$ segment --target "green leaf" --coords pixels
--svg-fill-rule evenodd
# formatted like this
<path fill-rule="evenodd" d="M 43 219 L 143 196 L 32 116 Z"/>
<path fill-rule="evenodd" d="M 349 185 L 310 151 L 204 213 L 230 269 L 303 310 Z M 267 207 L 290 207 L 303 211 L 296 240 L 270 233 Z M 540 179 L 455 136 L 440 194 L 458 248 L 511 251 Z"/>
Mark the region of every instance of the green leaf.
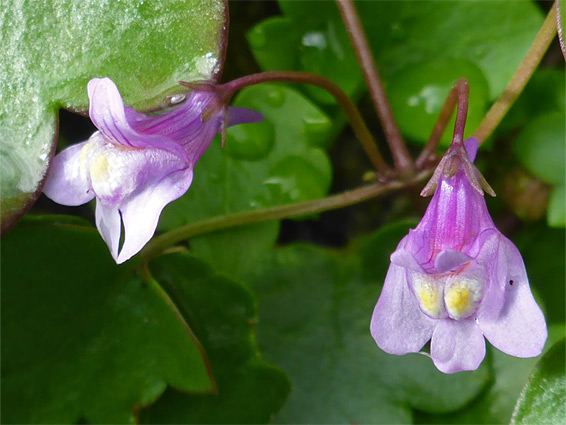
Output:
<path fill-rule="evenodd" d="M 186 253 L 176 253 L 154 259 L 150 264 L 150 269 L 174 298 L 207 352 L 218 386 L 218 395 L 190 395 L 172 390 L 167 391 L 154 405 L 142 412 L 143 423 L 265 423 L 281 407 L 289 391 L 289 382 L 283 372 L 260 359 L 254 336 L 254 328 L 257 321 L 255 298 L 243 284 L 217 273 L 210 267 L 197 258 Z"/>
<path fill-rule="evenodd" d="M 512 417 L 511 424 L 554 424 L 561 423 L 566 416 L 566 406 L 564 399 L 566 392 L 566 369 L 565 365 L 566 351 L 566 343 L 563 338 L 551 348 L 538 363 L 520 397 Z"/>
<path fill-rule="evenodd" d="M 349 256 L 344 252 L 333 252 L 306 245 L 295 245 L 273 251 L 270 261 L 263 262 L 252 282 L 259 299 L 258 343 L 265 358 L 279 365 L 288 373 L 293 385 L 289 400 L 275 419 L 275 423 L 405 423 L 411 420 L 411 407 L 434 412 L 444 412 L 458 409 L 475 397 L 487 382 L 487 369 L 484 365 L 478 371 L 449 375 L 439 373 L 428 358 L 415 354 L 400 357 L 389 355 L 379 350 L 369 332 L 370 318 L 379 294 L 378 275 L 368 282 L 359 277 L 369 273 L 360 270 L 359 257 Z M 377 251 L 376 258 L 389 255 Z"/>
<path fill-rule="evenodd" d="M 234 105 L 261 111 L 265 117 L 264 123 L 247 125 L 245 131 L 236 127 L 228 129 L 227 148 L 222 152 L 219 142 L 215 140 L 195 168 L 195 177 L 192 187 L 182 198 L 166 207 L 161 217 L 160 230 L 170 230 L 184 224 L 233 213 L 322 197 L 329 191 L 332 175 L 330 162 L 324 149 L 331 126 L 329 118 L 295 89 L 269 84 L 246 88 L 235 98 Z M 239 277 L 246 276 L 260 261 L 276 240 L 278 232 L 278 221 L 228 230 L 191 239 L 190 246 L 195 253 L 222 270 Z M 236 138 L 237 146 L 229 145 Z"/>
<path fill-rule="evenodd" d="M 0 53 L 0 141 L 0 163 L 2 168 L 0 196 L 2 200 L 2 229 L 11 226 L 36 199 L 55 147 L 57 128 L 57 113 L 60 108 L 85 111 L 89 105 L 85 86 L 92 77 L 110 77 L 117 84 L 127 104 L 139 108 L 150 109 L 165 105 L 164 95 L 179 90 L 178 80 L 203 80 L 216 79 L 222 69 L 226 39 L 227 18 L 225 0 L 159 0 L 148 2 L 141 0 L 105 3 L 94 0 L 56 0 L 48 2 L 24 2 L 20 0 L 9 0 L 0 14 L 2 49 Z"/>
<path fill-rule="evenodd" d="M 547 218 L 549 226 L 553 227 L 562 228 L 566 227 L 566 186 L 556 186 L 553 190 L 550 196 L 547 214 Z"/>
<path fill-rule="evenodd" d="M 472 62 L 483 71 L 488 83 L 490 101 L 499 96 L 518 65 L 524 57 L 543 20 L 542 14 L 533 2 L 504 2 L 488 3 L 481 1 L 451 2 L 359 2 L 355 4 L 358 11 L 381 73 L 387 84 L 396 73 L 417 63 L 459 58 Z M 335 4 L 328 2 L 278 0 L 284 18 L 271 18 L 259 24 L 249 32 L 248 38 L 255 58 L 264 70 L 286 69 L 307 70 L 316 70 L 333 79 L 351 95 L 362 86 L 362 78 Z"/>
<path fill-rule="evenodd" d="M 480 123 L 487 109 L 489 98 L 489 90 L 486 79 L 481 70 L 472 62 L 468 60 L 444 58 L 439 60 L 422 62 L 412 64 L 407 68 L 392 76 L 388 89 L 392 110 L 397 119 L 399 125 L 406 137 L 419 142 L 424 143 L 428 140 L 447 96 L 456 81 L 462 77 L 466 77 L 470 86 L 469 111 L 466 123 L 465 137 L 471 136 L 473 131 Z M 448 147 L 452 139 L 452 131 L 455 121 L 454 113 L 441 140 L 442 145 Z"/>
<path fill-rule="evenodd" d="M 551 185 L 566 186 L 566 147 L 564 143 L 564 136 L 566 133 L 566 124 L 564 118 L 564 113 L 554 112 L 539 117 L 531 121 L 524 129 L 517 138 L 515 142 L 515 151 L 517 156 L 521 162 L 534 176 Z"/>
<path fill-rule="evenodd" d="M 170 385 L 181 390 L 199 393 L 214 391 L 214 384 L 202 348 L 183 319 L 177 313 L 156 283 L 139 278 L 131 266 L 116 266 L 103 241 L 93 228 L 56 218 L 23 222 L 2 239 L 2 371 L 3 423 L 76 423 L 81 417 L 92 423 L 135 423 L 134 411 L 152 402 Z"/>
<path fill-rule="evenodd" d="M 515 129 L 521 128 L 535 118 L 549 113 L 560 112 L 564 114 L 566 107 L 566 98 L 562 95 L 566 90 L 566 72 L 562 69 L 555 69 L 543 68 L 535 71 L 535 72 L 520 96 L 506 115 L 497 130 L 498 134 L 506 134 Z"/>

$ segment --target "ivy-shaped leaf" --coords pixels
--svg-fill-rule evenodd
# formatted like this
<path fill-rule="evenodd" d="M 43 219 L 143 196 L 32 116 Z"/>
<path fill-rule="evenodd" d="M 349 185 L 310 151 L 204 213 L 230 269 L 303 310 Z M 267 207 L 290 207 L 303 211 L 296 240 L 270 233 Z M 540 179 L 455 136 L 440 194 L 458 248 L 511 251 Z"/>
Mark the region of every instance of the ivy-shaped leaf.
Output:
<path fill-rule="evenodd" d="M 23 222 L 2 240 L 2 373 L 3 423 L 76 423 L 81 417 L 92 423 L 135 423 L 134 411 L 158 398 L 168 384 L 178 389 L 198 393 L 211 392 L 216 388 L 201 347 L 184 320 L 175 310 L 156 283 L 140 278 L 130 266 L 117 266 L 107 254 L 107 248 L 94 228 L 55 217 L 44 220 Z"/>
<path fill-rule="evenodd" d="M 83 111 L 88 107 L 86 84 L 92 77 L 110 77 L 116 82 L 127 104 L 146 109 L 159 107 L 165 103 L 164 94 L 178 90 L 178 80 L 215 80 L 222 69 L 226 39 L 227 20 L 225 0 L 171 0 L 108 2 L 93 0 L 55 0 L 47 2 L 27 2 L 20 0 L 10 0 L 0 10 L 0 98 L 0 141 L 2 230 L 10 227 L 37 198 L 55 147 L 57 128 L 57 111 L 61 108 Z"/>
<path fill-rule="evenodd" d="M 214 395 L 189 395 L 173 390 L 167 391 L 159 401 L 142 412 L 143 423 L 265 423 L 280 409 L 288 394 L 290 386 L 286 375 L 279 369 L 264 362 L 259 356 L 254 336 L 254 329 L 257 322 L 257 312 L 254 295 L 243 284 L 216 272 L 197 258 L 186 253 L 176 253 L 157 258 L 150 263 L 150 269 L 172 296 L 206 350 L 218 385 L 218 392 Z"/>

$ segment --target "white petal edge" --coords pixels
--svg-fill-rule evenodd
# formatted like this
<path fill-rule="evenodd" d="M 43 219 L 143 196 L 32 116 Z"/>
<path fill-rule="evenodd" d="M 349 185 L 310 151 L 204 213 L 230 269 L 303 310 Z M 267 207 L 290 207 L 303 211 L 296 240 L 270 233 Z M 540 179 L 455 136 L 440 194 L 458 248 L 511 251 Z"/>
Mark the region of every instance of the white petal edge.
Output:
<path fill-rule="evenodd" d="M 83 142 L 71 146 L 65 149 L 54 158 L 50 168 L 50 171 L 43 189 L 44 194 L 53 201 L 66 206 L 76 206 L 81 205 L 92 200 L 95 196 L 88 183 L 85 179 L 81 177 L 80 168 L 80 152 L 87 142 Z"/>
<path fill-rule="evenodd" d="M 95 215 L 96 226 L 103 239 L 106 243 L 110 251 L 113 258 L 117 261 L 118 255 L 118 251 L 121 233 L 121 219 L 119 209 L 105 205 L 99 200 L 97 200 Z"/>

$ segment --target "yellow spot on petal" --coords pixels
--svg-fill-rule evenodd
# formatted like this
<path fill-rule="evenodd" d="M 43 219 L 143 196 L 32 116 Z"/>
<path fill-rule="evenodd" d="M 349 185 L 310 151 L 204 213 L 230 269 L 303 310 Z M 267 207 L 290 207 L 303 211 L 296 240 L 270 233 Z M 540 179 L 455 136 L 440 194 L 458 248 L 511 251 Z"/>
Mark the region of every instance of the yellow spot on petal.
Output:
<path fill-rule="evenodd" d="M 109 174 L 109 167 L 107 158 L 105 154 L 101 154 L 92 160 L 90 167 L 90 173 L 92 181 L 101 181 L 106 180 Z"/>
<path fill-rule="evenodd" d="M 444 300 L 446 309 L 451 317 L 458 320 L 468 317 L 474 312 L 481 298 L 481 286 L 477 281 L 469 279 L 461 280 L 452 284 L 448 284 L 445 290 Z"/>
<path fill-rule="evenodd" d="M 413 288 L 419 302 L 419 304 L 424 313 L 433 318 L 440 318 L 446 316 L 443 308 L 442 291 L 442 287 L 431 278 L 423 276 L 413 278 Z"/>

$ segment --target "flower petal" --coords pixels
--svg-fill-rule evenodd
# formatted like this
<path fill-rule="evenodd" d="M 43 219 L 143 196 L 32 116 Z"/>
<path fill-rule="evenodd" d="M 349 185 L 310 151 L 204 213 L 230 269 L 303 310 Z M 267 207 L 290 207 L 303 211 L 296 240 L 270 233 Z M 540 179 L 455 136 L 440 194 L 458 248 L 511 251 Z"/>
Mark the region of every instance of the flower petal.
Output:
<path fill-rule="evenodd" d="M 479 142 L 478 139 L 474 138 L 469 138 L 464 141 L 464 146 L 470 162 L 474 162 L 477 152 L 479 146 Z"/>
<path fill-rule="evenodd" d="M 487 297 L 484 301 L 486 305 L 478 316 L 478 323 L 485 336 L 495 347 L 508 354 L 518 357 L 531 357 L 539 355 L 542 351 L 547 337 L 547 330 L 544 316 L 535 301 L 531 293 L 525 268 L 520 253 L 511 241 L 502 236 L 499 246 L 497 270 L 492 274 L 491 286 L 499 289 L 499 296 L 503 298 L 503 305 L 493 307 L 487 304 L 491 301 Z M 501 291 L 501 286 L 505 287 Z"/>
<path fill-rule="evenodd" d="M 228 126 L 232 126 L 241 124 L 246 123 L 250 123 L 261 122 L 264 118 L 263 114 L 253 110 L 245 108 L 237 107 L 228 107 Z"/>
<path fill-rule="evenodd" d="M 121 220 L 119 210 L 113 206 L 106 205 L 97 199 L 95 215 L 97 229 L 106 243 L 114 259 L 117 260 L 118 256 L 118 251 L 121 233 Z"/>
<path fill-rule="evenodd" d="M 443 274 L 452 271 L 456 270 L 465 264 L 471 261 L 473 258 L 466 254 L 461 252 L 448 249 L 445 249 L 438 254 L 435 260 L 435 269 L 437 273 Z"/>
<path fill-rule="evenodd" d="M 186 158 L 187 154 L 179 143 L 166 135 L 145 133 L 138 131 L 136 123 L 145 122 L 151 118 L 124 106 L 121 95 L 113 81 L 108 78 L 99 79 L 95 78 L 89 81 L 87 88 L 90 101 L 89 114 L 92 121 L 106 139 L 123 146 L 141 148 L 152 147 L 162 149 L 175 154 L 181 158 Z M 168 115 L 164 113 L 160 119 L 167 119 Z"/>
<path fill-rule="evenodd" d="M 379 299 L 374 310 L 370 327 L 371 333 L 377 344 L 383 351 L 399 355 L 414 352 L 418 352 L 431 337 L 436 321 L 425 315 L 420 309 L 414 296 L 408 286 L 405 269 L 395 264 L 391 264 Z"/>
<path fill-rule="evenodd" d="M 78 144 L 70 146 L 54 157 L 43 191 L 48 198 L 62 205 L 73 206 L 81 205 L 93 199 L 95 195 L 89 188 L 89 184 L 87 180 L 81 176 L 80 169 L 80 152 L 87 142 L 83 142 Z"/>
<path fill-rule="evenodd" d="M 184 194 L 190 186 L 193 174 L 191 168 L 172 170 L 158 181 L 147 184 L 123 203 L 120 209 L 124 225 L 125 233 L 124 243 L 116 261 L 120 264 L 126 261 L 141 250 L 154 234 L 161 212 L 166 205 Z"/>
<path fill-rule="evenodd" d="M 425 273 L 424 269 L 421 266 L 413 256 L 411 253 L 403 249 L 399 249 L 393 253 L 390 258 L 391 259 L 391 263 L 404 268 L 421 273 Z"/>
<path fill-rule="evenodd" d="M 435 365 L 441 372 L 448 373 L 477 369 L 485 356 L 485 343 L 484 338 L 473 318 L 456 321 L 452 319 L 446 319 L 439 321 L 432 336 L 431 347 L 431 356 Z"/>

